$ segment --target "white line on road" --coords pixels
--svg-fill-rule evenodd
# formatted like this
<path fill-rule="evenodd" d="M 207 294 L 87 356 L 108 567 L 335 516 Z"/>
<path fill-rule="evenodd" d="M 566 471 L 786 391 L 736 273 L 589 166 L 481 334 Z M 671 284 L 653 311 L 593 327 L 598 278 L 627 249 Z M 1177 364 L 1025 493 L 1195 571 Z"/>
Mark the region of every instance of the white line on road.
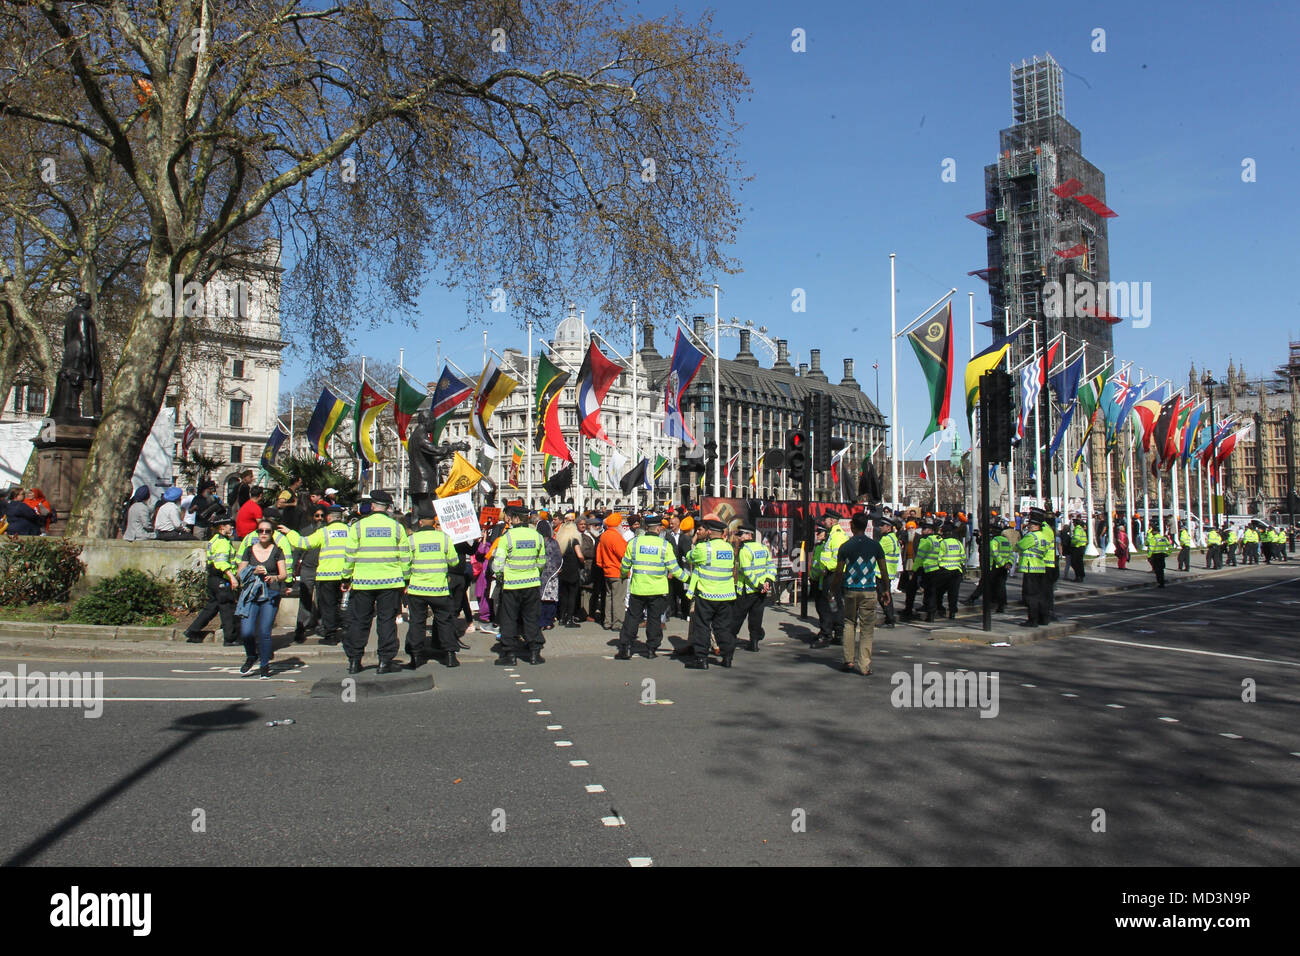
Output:
<path fill-rule="evenodd" d="M 1124 705 L 1114 704 L 1106 704 L 1107 708 L 1118 709 L 1125 709 Z"/>
<path fill-rule="evenodd" d="M 181 678 L 150 676 L 104 676 L 103 681 L 159 681 L 182 682 L 246 682 L 250 679 L 246 677 L 211 677 Z M 292 678 L 273 678 L 266 679 L 270 682 L 298 682 Z"/>
<path fill-rule="evenodd" d="M 552 725 L 547 725 L 546 729 L 549 731 L 555 731 L 563 729 L 562 725 L 554 724 L 550 724 Z"/>
<path fill-rule="evenodd" d="M 1221 733 L 1218 735 L 1230 739 L 1242 739 L 1240 735 L 1229 733 Z"/>
<path fill-rule="evenodd" d="M 1157 719 L 1165 722 L 1176 723 L 1180 721 L 1175 718 L 1166 716 L 1162 716 Z"/>
<path fill-rule="evenodd" d="M 1221 601 L 1262 590 L 1276 587 L 1282 585 L 1296 583 L 1300 578 L 1278 581 L 1257 587 L 1195 602 L 1181 604 L 1175 606 L 1181 609 L 1189 608 L 1210 603 Z M 1164 610 L 1156 610 L 1140 615 L 1127 617 L 1120 621 L 1095 625 L 1098 628 L 1115 626 L 1119 624 L 1127 624 L 1148 617 L 1164 613 Z"/>
<path fill-rule="evenodd" d="M 652 858 L 648 857 L 633 857 L 628 859 L 628 863 L 633 867 L 648 867 L 652 866 Z"/>
<path fill-rule="evenodd" d="M 584 760 L 570 760 L 569 762 L 571 767 L 584 767 L 589 766 L 588 761 Z"/>
<path fill-rule="evenodd" d="M 585 786 L 586 792 L 590 794 L 606 792 L 604 787 L 599 784 L 589 784 Z"/>
<path fill-rule="evenodd" d="M 84 700 L 101 700 L 107 702 L 235 702 L 251 701 L 249 697 L 114 697 L 106 696 L 102 698 L 88 697 Z M 27 697 L 23 698 L 15 698 L 15 705 L 27 701 L 40 701 L 42 707 L 49 703 L 83 703 L 83 698 L 52 697 Z"/>
<path fill-rule="evenodd" d="M 542 703 L 541 699 L 537 698 L 529 698 L 527 702 L 535 704 L 538 703 Z"/>
<path fill-rule="evenodd" d="M 551 715 L 553 713 L 549 710 L 540 710 L 536 711 L 536 715 L 541 716 Z"/>
<path fill-rule="evenodd" d="M 1163 645 L 1157 645 L 1075 634 L 1066 636 L 1071 638 L 1139 648 L 1161 650 L 1255 662 L 1280 664 L 1300 667 L 1300 662 L 1294 661 L 1274 659 L 1267 659 L 1187 648 L 1174 647 Z"/>
<path fill-rule="evenodd" d="M 625 820 L 620 816 L 607 816 L 601 818 L 602 824 L 607 827 L 620 827 L 626 825 Z"/>
<path fill-rule="evenodd" d="M 1068 698 L 1077 698 L 1079 695 L 1072 693 L 1062 693 L 1061 696 Z"/>
<path fill-rule="evenodd" d="M 553 742 L 556 747 L 571 747 L 573 742 L 565 740 L 558 740 Z"/>

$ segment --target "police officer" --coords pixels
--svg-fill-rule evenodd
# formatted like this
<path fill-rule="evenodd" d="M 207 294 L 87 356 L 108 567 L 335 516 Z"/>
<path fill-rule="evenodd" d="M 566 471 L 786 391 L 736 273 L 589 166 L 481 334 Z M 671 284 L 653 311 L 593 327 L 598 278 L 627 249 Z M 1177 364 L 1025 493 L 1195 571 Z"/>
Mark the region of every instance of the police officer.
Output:
<path fill-rule="evenodd" d="M 308 510 L 311 522 L 299 531 L 299 544 L 293 556 L 298 578 L 299 611 L 297 615 L 293 639 L 295 643 L 305 643 L 306 631 L 318 628 L 320 623 L 320 614 L 314 598 L 315 588 L 315 579 L 319 558 L 319 550 L 306 548 L 306 542 L 310 536 L 325 526 L 325 514 L 324 505 L 318 504 Z"/>
<path fill-rule="evenodd" d="M 940 533 L 941 524 L 935 519 L 923 525 L 923 536 L 917 546 L 916 558 L 919 584 L 922 591 L 923 608 L 928 617 L 932 614 L 932 603 L 934 599 L 934 591 L 938 583 L 939 558 L 942 549 Z"/>
<path fill-rule="evenodd" d="M 209 518 L 210 526 L 217 530 L 208 543 L 206 556 L 208 603 L 185 631 L 187 643 L 201 643 L 205 639 L 202 629 L 215 615 L 220 614 L 224 646 L 243 646 L 236 629 L 234 613 L 237 594 L 237 579 L 235 571 L 235 558 L 231 538 L 234 528 L 233 519 L 224 511 Z"/>
<path fill-rule="evenodd" d="M 1253 522 L 1244 529 L 1242 537 L 1242 564 L 1258 564 L 1259 554 L 1259 534 L 1256 526 Z"/>
<path fill-rule="evenodd" d="M 1054 604 L 1055 588 L 1059 577 L 1058 540 L 1056 525 L 1060 517 L 1059 512 L 1048 513 L 1044 510 L 1040 533 L 1047 543 L 1042 555 L 1043 561 L 1046 567 L 1046 581 L 1047 619 L 1044 623 L 1056 620 Z"/>
<path fill-rule="evenodd" d="M 1024 599 L 1028 610 L 1028 620 L 1021 626 L 1034 627 L 1049 623 L 1050 618 L 1048 595 L 1050 586 L 1047 577 L 1047 556 L 1052 545 L 1042 530 L 1048 516 L 1042 509 L 1032 508 L 1028 518 L 1028 530 L 1016 544 L 1016 550 L 1019 554 Z"/>
<path fill-rule="evenodd" d="M 1087 531 L 1085 520 L 1081 517 L 1076 517 L 1071 531 L 1070 542 L 1071 551 L 1070 558 L 1071 566 L 1077 582 L 1083 582 L 1085 574 L 1084 559 L 1086 554 L 1087 542 Z"/>
<path fill-rule="evenodd" d="M 992 536 L 989 542 L 990 586 L 990 599 L 996 613 L 1004 613 L 1007 599 L 1006 584 L 1012 559 L 1012 547 L 1005 535 L 1006 526 L 1004 522 L 995 519 L 992 526 Z"/>
<path fill-rule="evenodd" d="M 929 602 L 926 607 L 926 621 L 933 622 L 936 607 L 942 614 L 945 595 L 948 607 L 947 615 L 949 619 L 955 618 L 958 600 L 958 593 L 967 556 L 960 529 L 955 525 L 948 523 L 942 526 L 942 536 L 935 551 L 938 566 L 933 575 L 934 584 L 929 594 Z"/>
<path fill-rule="evenodd" d="M 703 530 L 702 539 L 696 542 L 689 556 L 692 572 L 692 586 L 695 601 L 690 624 L 690 636 L 695 654 L 685 665 L 692 669 L 708 669 L 709 663 L 710 637 L 715 636 L 720 650 L 722 667 L 731 667 L 735 646 L 735 632 L 731 620 L 736 596 L 735 585 L 735 549 L 723 538 L 727 527 L 717 519 L 705 519 L 700 523 Z"/>
<path fill-rule="evenodd" d="M 1222 528 L 1221 532 L 1224 544 L 1224 554 L 1226 552 L 1227 564 L 1232 567 L 1237 566 L 1236 553 L 1236 548 L 1238 540 L 1235 530 L 1229 525 L 1225 523 Z"/>
<path fill-rule="evenodd" d="M 1190 571 L 1190 550 L 1192 543 L 1190 533 L 1185 523 L 1178 532 L 1177 538 L 1179 543 L 1178 566 L 1178 570 L 1183 571 Z"/>
<path fill-rule="evenodd" d="M 822 603 L 818 603 L 818 613 L 822 616 L 823 606 L 828 613 L 821 618 L 817 641 L 835 644 L 842 643 L 844 628 L 844 610 L 842 594 L 832 586 L 831 576 L 837 566 L 839 549 L 848 539 L 848 535 L 839 522 L 844 516 L 836 510 L 829 510 L 823 514 L 821 521 L 828 535 L 819 554 Z"/>
<path fill-rule="evenodd" d="M 525 508 L 513 506 L 507 509 L 511 525 L 496 546 L 494 564 L 502 586 L 500 609 L 500 650 L 496 665 L 512 666 L 517 663 L 517 654 L 525 653 L 530 664 L 537 665 L 546 663 L 540 652 L 545 643 L 540 627 L 540 572 L 546 561 L 544 541 L 539 533 L 528 525 L 529 512 Z"/>
<path fill-rule="evenodd" d="M 1205 569 L 1220 569 L 1222 565 L 1221 551 L 1222 547 L 1222 537 L 1217 529 L 1211 526 L 1206 534 L 1207 547 L 1205 557 Z"/>
<path fill-rule="evenodd" d="M 658 515 L 648 514 L 644 521 L 644 530 L 629 542 L 621 563 L 621 578 L 630 578 L 627 613 L 620 628 L 616 660 L 631 660 L 631 652 L 642 615 L 647 618 L 646 659 L 654 659 L 662 640 L 662 622 L 668 606 L 670 580 L 684 581 L 687 577 L 678 562 L 675 550 L 669 542 L 660 538 L 658 532 L 664 527 Z"/>
<path fill-rule="evenodd" d="M 315 580 L 316 606 L 320 613 L 323 644 L 332 646 L 340 643 L 346 630 L 341 611 L 343 589 L 344 567 L 348 546 L 349 528 L 343 521 L 345 510 L 340 504 L 330 504 L 325 507 L 326 524 L 309 535 L 303 542 L 304 552 L 317 552 Z"/>
<path fill-rule="evenodd" d="M 749 639 L 746 649 L 755 652 L 759 650 L 759 642 L 764 636 L 762 623 L 765 607 L 774 586 L 775 578 L 775 568 L 770 550 L 765 546 L 755 541 L 756 529 L 751 525 L 743 525 L 738 530 L 740 545 L 737 552 L 737 594 L 733 620 L 737 636 L 741 625 L 747 622 Z"/>
<path fill-rule="evenodd" d="M 460 666 L 456 654 L 459 644 L 454 625 L 456 609 L 452 602 L 449 575 L 460 559 L 450 536 L 437 526 L 437 515 L 431 500 L 421 499 L 417 511 L 420 525 L 410 536 L 411 559 L 411 574 L 406 591 L 410 617 L 406 640 L 410 669 L 417 669 L 433 657 L 448 667 Z M 431 611 L 437 632 L 439 648 L 435 650 L 428 636 L 427 623 Z"/>
<path fill-rule="evenodd" d="M 376 622 L 380 674 L 398 673 L 404 668 L 394 659 L 399 649 L 396 624 L 404 588 L 411 572 L 411 552 L 406 531 L 388 512 L 393 502 L 391 495 L 381 489 L 370 494 L 370 512 L 350 527 L 344 563 L 344 577 L 349 580 L 352 625 L 344 639 L 344 649 L 349 662 L 348 674 L 358 673 L 362 670 L 361 660 L 369 638 L 372 622 Z"/>
<path fill-rule="evenodd" d="M 1156 578 L 1158 587 L 1165 588 L 1165 564 L 1167 556 L 1173 549 L 1172 544 L 1165 535 L 1159 532 L 1154 528 L 1149 528 L 1147 534 L 1147 541 L 1148 559 Z"/>
<path fill-rule="evenodd" d="M 885 556 L 885 568 L 888 578 L 891 582 L 896 580 L 902 560 L 902 549 L 897 532 L 902 525 L 900 520 L 886 516 L 880 516 L 878 522 L 884 529 L 878 541 Z M 896 618 L 895 607 L 892 601 L 883 605 L 885 616 L 885 628 L 895 628 Z"/>

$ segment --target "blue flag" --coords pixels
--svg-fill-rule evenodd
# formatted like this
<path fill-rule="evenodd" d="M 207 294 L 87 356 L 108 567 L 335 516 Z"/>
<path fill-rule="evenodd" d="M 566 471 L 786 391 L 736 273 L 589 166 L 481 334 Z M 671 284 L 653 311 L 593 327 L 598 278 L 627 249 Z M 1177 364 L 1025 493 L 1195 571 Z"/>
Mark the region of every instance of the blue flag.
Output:
<path fill-rule="evenodd" d="M 288 436 L 277 421 L 277 425 L 269 437 L 260 458 L 260 468 L 266 473 L 273 464 L 280 448 Z"/>
<path fill-rule="evenodd" d="M 664 432 L 665 436 L 694 444 L 695 440 L 685 424 L 681 406 L 683 396 L 693 380 L 705 358 L 704 353 L 692 345 L 679 328 L 669 373 L 665 385 L 665 409 Z"/>

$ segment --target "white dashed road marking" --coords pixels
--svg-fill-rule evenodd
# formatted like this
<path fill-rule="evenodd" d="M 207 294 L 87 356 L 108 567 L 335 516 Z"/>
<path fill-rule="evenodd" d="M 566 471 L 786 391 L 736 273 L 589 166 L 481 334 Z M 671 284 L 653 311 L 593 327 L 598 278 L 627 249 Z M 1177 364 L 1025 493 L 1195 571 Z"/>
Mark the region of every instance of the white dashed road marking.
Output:
<path fill-rule="evenodd" d="M 1176 718 L 1166 716 L 1162 716 L 1158 718 L 1158 719 L 1164 722 L 1174 723 L 1178 723 L 1180 721 Z"/>
<path fill-rule="evenodd" d="M 565 740 L 558 740 L 553 742 L 556 747 L 571 747 L 573 742 Z"/>
<path fill-rule="evenodd" d="M 1075 634 L 1066 636 L 1070 638 L 1147 649 L 1152 649 L 1239 660 L 1261 663 L 1269 663 L 1300 667 L 1300 662 L 1296 661 L 1273 659 L 1268 659 L 1201 650 L 1118 640 Z"/>
<path fill-rule="evenodd" d="M 586 792 L 590 794 L 606 792 L 604 787 L 599 784 L 588 784 L 586 787 Z"/>
<path fill-rule="evenodd" d="M 648 867 L 652 866 L 652 858 L 648 857 L 633 857 L 627 859 L 631 867 Z"/>
<path fill-rule="evenodd" d="M 1237 735 L 1232 733 L 1221 733 L 1218 735 L 1230 739 L 1242 739 L 1241 735 Z"/>
<path fill-rule="evenodd" d="M 601 818 L 602 824 L 608 827 L 620 827 L 626 825 L 625 820 L 620 816 L 607 816 Z"/>
<path fill-rule="evenodd" d="M 547 725 L 546 729 L 549 731 L 555 731 L 563 729 L 562 725 L 553 724 L 551 725 Z"/>
<path fill-rule="evenodd" d="M 588 761 L 579 759 L 580 760 L 570 760 L 569 762 L 571 767 L 585 767 L 589 766 Z"/>

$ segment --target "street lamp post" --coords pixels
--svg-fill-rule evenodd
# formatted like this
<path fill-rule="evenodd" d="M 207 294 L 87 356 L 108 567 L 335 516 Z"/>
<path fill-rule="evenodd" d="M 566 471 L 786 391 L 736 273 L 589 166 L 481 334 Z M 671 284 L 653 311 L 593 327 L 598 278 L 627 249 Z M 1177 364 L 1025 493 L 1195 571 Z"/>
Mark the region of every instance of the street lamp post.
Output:
<path fill-rule="evenodd" d="M 1294 538 L 1292 532 L 1295 522 L 1295 516 L 1293 503 L 1295 496 L 1295 465 L 1293 440 L 1294 418 L 1290 410 L 1286 410 L 1282 417 L 1282 422 L 1285 429 L 1285 446 L 1287 477 L 1286 486 L 1288 521 L 1287 537 L 1283 544 L 1290 552 L 1294 554 Z"/>

